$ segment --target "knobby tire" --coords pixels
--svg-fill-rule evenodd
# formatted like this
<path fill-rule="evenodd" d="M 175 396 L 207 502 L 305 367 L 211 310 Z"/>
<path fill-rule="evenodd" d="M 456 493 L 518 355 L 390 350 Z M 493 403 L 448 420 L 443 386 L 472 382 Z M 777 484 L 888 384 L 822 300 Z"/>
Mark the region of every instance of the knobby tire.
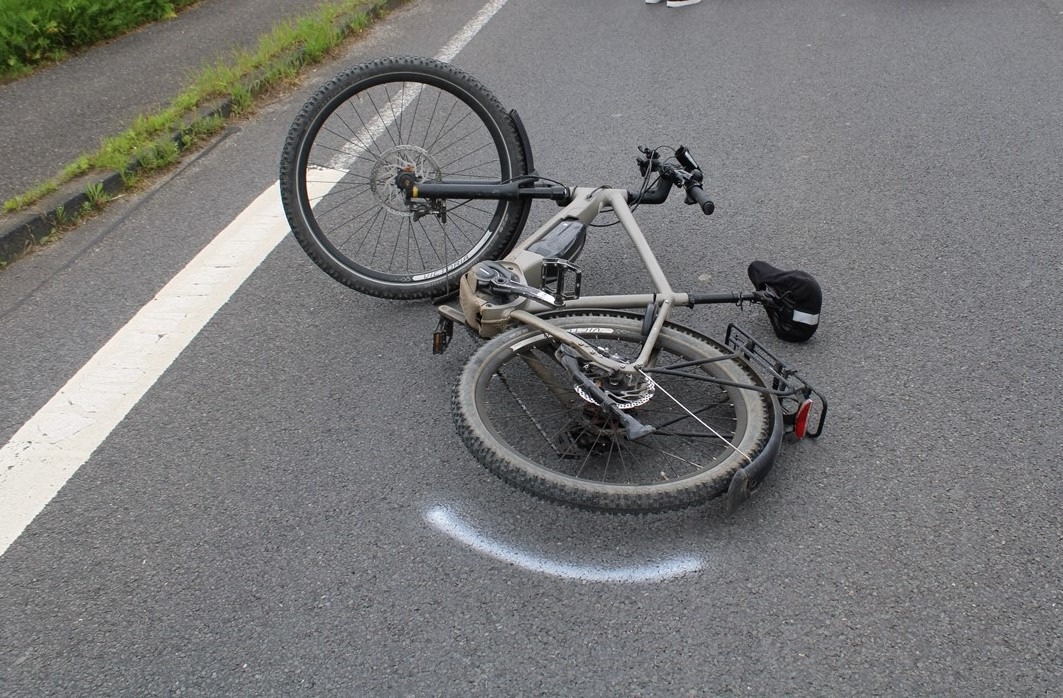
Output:
<path fill-rule="evenodd" d="M 525 175 L 527 158 L 511 116 L 482 84 L 454 66 L 425 57 L 383 58 L 354 67 L 328 81 L 307 102 L 293 122 L 283 148 L 280 169 L 280 189 L 283 206 L 296 239 L 310 258 L 333 278 L 360 292 L 385 298 L 406 299 L 440 296 L 456 288 L 459 278 L 478 261 L 499 257 L 519 234 L 525 218 L 526 201 L 447 201 L 433 209 L 411 209 L 394 181 L 401 171 L 411 171 L 426 180 L 505 181 Z"/>
<path fill-rule="evenodd" d="M 557 341 L 536 330 L 522 327 L 506 332 L 483 345 L 468 362 L 452 395 L 456 429 L 467 447 L 488 470 L 521 490 L 558 503 L 605 512 L 642 513 L 674 510 L 705 502 L 725 492 L 736 470 L 761 454 L 771 438 L 778 406 L 774 399 L 755 390 L 649 371 L 656 388 L 642 390 L 650 399 L 631 408 L 631 414 L 658 431 L 637 441 L 628 441 L 608 410 L 576 392 L 571 378 L 554 357 Z M 642 341 L 641 321 L 604 315 L 553 318 L 557 325 L 627 360 L 633 359 Z M 693 360 L 719 359 L 724 353 L 715 342 L 672 324 L 661 333 L 653 369 Z M 744 385 L 761 386 L 760 378 L 746 363 L 727 359 L 682 370 Z"/>

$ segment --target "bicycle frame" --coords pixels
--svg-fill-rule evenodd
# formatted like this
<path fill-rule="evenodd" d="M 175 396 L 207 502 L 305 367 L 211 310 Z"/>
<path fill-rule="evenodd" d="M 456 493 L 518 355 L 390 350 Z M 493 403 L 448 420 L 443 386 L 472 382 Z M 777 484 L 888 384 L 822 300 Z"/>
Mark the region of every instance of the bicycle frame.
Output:
<path fill-rule="evenodd" d="M 703 303 L 737 303 L 757 300 L 755 294 L 692 294 L 674 291 L 667 277 L 634 217 L 628 204 L 629 191 L 625 189 L 580 187 L 572 190 L 571 201 L 501 260 L 504 265 L 518 271 L 524 279 L 528 277 L 528 248 L 544 238 L 561 221 L 574 218 L 588 225 L 605 210 L 612 210 L 630 240 L 650 277 L 654 289 L 653 293 L 584 296 L 564 301 L 564 310 L 606 309 L 611 310 L 644 310 L 654 305 L 654 319 L 640 355 L 625 365 L 602 355 L 573 334 L 559 328 L 536 314 L 552 309 L 531 299 L 519 298 L 509 303 L 487 306 L 482 310 L 486 321 L 500 321 L 508 318 L 547 333 L 580 352 L 584 357 L 612 370 L 633 373 L 648 362 L 660 333 L 675 306 L 690 306 Z M 525 188 L 526 195 L 537 198 L 536 188 Z M 538 263 L 538 254 L 531 258 Z"/>
<path fill-rule="evenodd" d="M 582 296 L 564 300 L 562 307 L 552 307 L 532 299 L 519 296 L 506 302 L 484 304 L 480 309 L 483 323 L 502 323 L 511 320 L 543 332 L 576 351 L 583 358 L 609 371 L 631 376 L 641 373 L 650 361 L 659 337 L 674 307 L 707 304 L 761 303 L 761 297 L 755 293 L 694 294 L 674 291 L 635 218 L 628 203 L 634 193 L 626 189 L 578 187 L 573 189 L 549 185 L 519 186 L 515 182 L 502 185 L 449 182 L 420 182 L 412 192 L 414 198 L 447 199 L 541 198 L 559 200 L 564 204 L 562 208 L 500 261 L 507 268 L 517 272 L 523 281 L 540 282 L 533 268 L 544 260 L 527 249 L 547 236 L 562 220 L 575 219 L 588 225 L 601 213 L 611 210 L 631 242 L 650 277 L 653 293 Z M 653 316 L 639 355 L 628 363 L 605 356 L 578 336 L 554 324 L 540 314 L 580 310 L 642 311 Z M 737 357 L 757 365 L 768 375 L 771 384 L 729 384 L 736 387 L 771 395 L 780 400 L 791 399 L 800 403 L 814 395 L 821 404 L 817 427 L 806 432 L 811 439 L 819 436 L 826 418 L 827 404 L 822 394 L 746 332 L 731 324 L 723 348 L 729 348 L 733 353 L 721 355 L 720 360 Z M 469 324 L 464 314 L 442 303 L 437 309 L 446 320 Z"/>

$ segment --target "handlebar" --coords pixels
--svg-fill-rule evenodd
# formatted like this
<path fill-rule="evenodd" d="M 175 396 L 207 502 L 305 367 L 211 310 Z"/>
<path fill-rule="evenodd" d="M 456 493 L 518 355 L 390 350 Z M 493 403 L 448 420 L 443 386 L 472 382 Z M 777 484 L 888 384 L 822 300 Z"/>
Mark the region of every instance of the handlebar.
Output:
<path fill-rule="evenodd" d="M 423 180 L 414 172 L 402 171 L 396 175 L 394 182 L 396 187 L 403 192 L 409 205 L 412 199 L 439 200 L 450 198 L 515 200 L 526 199 L 553 199 L 563 206 L 572 200 L 573 190 L 556 183 L 541 183 L 533 176 L 502 182 L 463 181 L 453 180 L 441 181 Z M 652 187 L 627 191 L 628 204 L 660 204 L 666 200 L 673 186 L 685 191 L 684 202 L 689 205 L 696 204 L 706 216 L 714 213 L 714 203 L 707 197 L 702 184 L 704 175 L 687 147 L 681 145 L 675 152 L 676 163 L 663 162 L 655 150 L 643 147 L 638 148 L 643 155 L 636 160 L 644 177 L 656 172 L 661 176 Z M 414 216 L 440 212 L 430 205 L 419 205 Z"/>
<path fill-rule="evenodd" d="M 653 172 L 659 173 L 661 178 L 653 187 L 639 192 L 629 191 L 628 196 L 629 203 L 659 204 L 664 202 L 673 186 L 681 188 L 686 192 L 685 203 L 691 205 L 696 203 L 705 215 L 711 215 L 714 211 L 714 204 L 705 193 L 702 184 L 704 176 L 687 146 L 680 146 L 675 153 L 678 166 L 660 161 L 656 151 L 643 147 L 639 147 L 644 156 L 638 158 L 638 165 L 644 176 Z"/>

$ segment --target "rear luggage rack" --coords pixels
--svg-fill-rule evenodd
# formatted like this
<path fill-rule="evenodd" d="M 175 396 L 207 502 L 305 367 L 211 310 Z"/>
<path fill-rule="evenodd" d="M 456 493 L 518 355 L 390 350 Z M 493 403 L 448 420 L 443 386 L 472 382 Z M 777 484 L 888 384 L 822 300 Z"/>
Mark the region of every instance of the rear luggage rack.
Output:
<path fill-rule="evenodd" d="M 772 353 L 749 333 L 738 325 L 731 323 L 727 329 L 725 344 L 746 359 L 755 367 L 771 379 L 771 393 L 777 396 L 783 408 L 785 422 L 791 428 L 803 402 L 811 400 L 813 404 L 812 415 L 807 424 L 815 424 L 815 429 L 808 428 L 803 435 L 815 439 L 821 434 L 827 414 L 827 401 L 824 396 L 781 359 Z"/>

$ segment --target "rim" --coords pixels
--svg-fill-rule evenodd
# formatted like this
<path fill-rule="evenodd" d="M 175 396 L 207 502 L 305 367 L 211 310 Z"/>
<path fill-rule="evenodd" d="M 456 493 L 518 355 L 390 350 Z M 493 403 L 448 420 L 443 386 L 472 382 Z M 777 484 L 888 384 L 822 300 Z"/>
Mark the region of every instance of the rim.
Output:
<path fill-rule="evenodd" d="M 475 390 L 485 428 L 525 463 L 553 478 L 613 487 L 667 487 L 718 474 L 720 468 L 742 463 L 739 441 L 747 440 L 745 404 L 734 388 L 689 378 L 653 373 L 651 385 L 629 390 L 627 411 L 641 421 L 654 426 L 658 431 L 638 441 L 629 441 L 613 415 L 572 389 L 572 378 L 551 356 L 556 343 L 544 337 L 524 343 L 518 355 L 507 345 L 489 360 Z M 662 346 L 655 359 L 658 368 L 686 360 L 711 356 L 676 338 L 662 336 Z M 636 331 L 614 326 L 616 333 L 609 337 L 581 334 L 584 339 L 609 348 L 621 347 L 634 355 L 640 340 Z M 721 374 L 719 364 L 709 364 L 698 370 Z M 553 385 L 541 377 L 545 371 Z M 520 357 L 534 355 L 530 362 Z"/>
<path fill-rule="evenodd" d="M 304 139 L 299 165 L 304 220 L 324 250 L 338 264 L 381 282 L 403 284 L 427 281 L 452 273 L 476 258 L 493 237 L 506 212 L 506 203 L 491 201 L 447 201 L 442 209 L 409 210 L 393 180 L 400 171 L 412 171 L 426 179 L 453 178 L 471 180 L 496 181 L 507 178 L 510 168 L 497 125 L 474 98 L 450 83 L 433 80 L 429 76 L 389 74 L 348 87 L 324 108 Z"/>

